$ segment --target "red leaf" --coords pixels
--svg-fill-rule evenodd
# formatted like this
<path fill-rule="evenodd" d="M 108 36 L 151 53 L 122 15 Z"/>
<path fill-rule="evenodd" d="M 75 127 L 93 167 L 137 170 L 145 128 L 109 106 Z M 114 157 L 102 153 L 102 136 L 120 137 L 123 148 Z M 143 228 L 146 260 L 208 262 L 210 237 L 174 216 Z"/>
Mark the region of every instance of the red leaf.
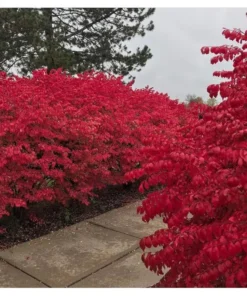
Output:
<path fill-rule="evenodd" d="M 145 243 L 144 239 L 141 239 L 139 243 L 141 249 L 144 251 L 145 247 Z"/>
<path fill-rule="evenodd" d="M 236 278 L 239 283 L 242 287 L 245 287 L 247 284 L 247 280 L 245 272 L 243 270 L 239 270 L 237 273 Z"/>
<path fill-rule="evenodd" d="M 152 241 L 150 237 L 146 237 L 144 240 L 144 242 L 147 248 L 151 248 L 152 246 Z"/>
<path fill-rule="evenodd" d="M 242 243 L 241 244 L 243 249 L 247 254 L 247 239 L 242 240 Z"/>

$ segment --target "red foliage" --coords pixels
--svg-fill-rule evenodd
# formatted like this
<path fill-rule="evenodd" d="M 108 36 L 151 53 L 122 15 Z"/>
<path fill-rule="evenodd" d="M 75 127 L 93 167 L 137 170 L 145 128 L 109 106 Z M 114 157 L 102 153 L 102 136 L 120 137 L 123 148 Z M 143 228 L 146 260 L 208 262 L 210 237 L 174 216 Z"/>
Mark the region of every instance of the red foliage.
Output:
<path fill-rule="evenodd" d="M 0 167 L 0 218 L 4 215 L 9 215 L 12 207 L 26 207 L 30 204 L 44 201 L 65 203 L 71 199 L 76 199 L 86 204 L 90 202 L 89 197 L 94 195 L 94 189 L 103 187 L 110 184 L 120 184 L 126 182 L 123 176 L 126 172 L 147 162 L 140 149 L 154 137 L 160 137 L 184 118 L 174 118 L 176 111 L 179 115 L 184 107 L 175 101 L 170 100 L 167 95 L 159 94 L 149 89 L 133 90 L 130 85 L 123 85 L 121 77 L 117 78 L 108 76 L 101 73 L 87 73 L 74 77 L 67 75 L 59 70 L 48 75 L 42 70 L 34 71 L 32 78 L 8 77 L 5 73 L 1 73 L 0 82 L 0 152 L 1 156 Z M 31 214 L 30 219 L 37 221 Z"/>
<path fill-rule="evenodd" d="M 140 187 L 141 192 L 151 186 L 159 186 L 159 190 L 149 194 L 137 211 L 143 215 L 143 221 L 147 222 L 157 216 L 161 216 L 168 229 L 157 230 L 154 234 L 142 239 L 140 245 L 143 250 L 152 247 L 160 247 L 159 251 L 143 253 L 142 259 L 147 267 L 158 274 L 163 274 L 164 268 L 168 266 L 169 270 L 155 287 L 247 287 L 247 139 L 247 32 L 223 30 L 225 37 L 243 44 L 242 47 L 224 46 L 202 48 L 202 53 L 207 54 L 211 52 L 217 56 L 211 59 L 212 64 L 225 60 L 233 60 L 233 71 L 214 71 L 214 75 L 230 79 L 229 81 L 207 87 L 211 97 L 215 97 L 219 93 L 224 100 L 220 105 L 205 110 L 201 120 L 196 120 L 193 116 L 182 128 L 173 126 L 168 137 L 159 138 L 155 137 L 149 146 L 143 147 L 143 153 L 149 161 L 140 170 L 133 170 L 125 176 L 129 179 L 146 176 Z"/>

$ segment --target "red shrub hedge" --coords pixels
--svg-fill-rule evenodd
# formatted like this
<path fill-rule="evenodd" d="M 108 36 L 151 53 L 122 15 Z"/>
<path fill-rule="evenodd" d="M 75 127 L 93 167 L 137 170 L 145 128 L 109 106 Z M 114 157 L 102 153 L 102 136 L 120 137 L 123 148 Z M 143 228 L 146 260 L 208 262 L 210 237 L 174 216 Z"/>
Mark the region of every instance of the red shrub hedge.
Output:
<path fill-rule="evenodd" d="M 167 95 L 158 94 L 149 89 L 133 90 L 131 84 L 124 85 L 121 78 L 110 77 L 101 73 L 86 73 L 77 77 L 72 77 L 58 70 L 48 76 L 43 69 L 33 72 L 33 78 L 7 77 L 5 73 L 1 73 L 0 82 L 0 150 L 1 157 L 0 166 L 0 218 L 4 215 L 8 215 L 13 207 L 28 207 L 28 204 L 44 201 L 65 203 L 71 199 L 76 199 L 86 204 L 90 201 L 89 197 L 94 195 L 94 189 L 103 187 L 110 184 L 120 184 L 125 182 L 124 173 L 148 161 L 140 152 L 140 148 L 152 139 L 156 135 L 160 136 L 172 128 L 181 118 L 174 117 L 175 112 L 180 113 L 184 107 L 169 99 Z"/>
<path fill-rule="evenodd" d="M 133 170 L 125 176 L 130 180 L 143 176 L 147 176 L 140 186 L 141 191 L 152 185 L 157 185 L 161 186 L 159 190 L 148 195 L 137 211 L 143 215 L 143 221 L 148 221 L 157 216 L 162 216 L 164 222 L 168 224 L 169 230 L 162 229 L 149 236 L 142 239 L 140 243 L 141 248 L 147 251 L 142 258 L 147 268 L 159 274 L 163 274 L 164 268 L 169 266 L 169 270 L 155 287 L 247 287 L 247 158 L 247 32 L 223 30 L 225 37 L 238 42 L 240 46 L 203 47 L 201 52 L 206 54 L 210 52 L 217 55 L 210 60 L 212 64 L 226 60 L 233 60 L 233 71 L 216 71 L 213 75 L 228 78 L 229 81 L 207 87 L 211 97 L 217 96 L 218 92 L 224 100 L 220 105 L 205 110 L 201 120 L 189 119 L 183 128 L 174 128 L 169 138 L 165 137 L 162 142 L 156 137 L 149 145 L 143 148 L 143 152 L 150 161 L 141 169 Z M 162 249 L 156 252 L 148 252 L 148 248 L 158 246 Z"/>

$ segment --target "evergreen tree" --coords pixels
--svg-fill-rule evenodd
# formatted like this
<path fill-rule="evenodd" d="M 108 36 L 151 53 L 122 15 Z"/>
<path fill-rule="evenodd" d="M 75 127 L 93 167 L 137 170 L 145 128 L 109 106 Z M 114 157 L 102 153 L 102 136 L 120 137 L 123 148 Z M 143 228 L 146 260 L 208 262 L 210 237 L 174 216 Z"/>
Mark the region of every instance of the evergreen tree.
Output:
<path fill-rule="evenodd" d="M 150 49 L 146 45 L 142 49 L 137 48 L 136 52 L 132 52 L 128 49 L 127 42 L 136 36 L 144 36 L 147 31 L 152 31 L 154 27 L 153 21 L 145 22 L 154 12 L 155 8 L 42 8 L 38 9 L 30 8 L 8 8 L 6 9 L 0 9 L 0 69 L 10 73 L 13 66 L 17 68 L 19 73 L 26 75 L 31 71 L 43 67 L 47 67 L 48 74 L 51 69 L 62 68 L 73 74 L 87 70 L 93 69 L 105 71 L 126 76 L 132 71 L 140 71 L 141 69 L 152 56 Z"/>

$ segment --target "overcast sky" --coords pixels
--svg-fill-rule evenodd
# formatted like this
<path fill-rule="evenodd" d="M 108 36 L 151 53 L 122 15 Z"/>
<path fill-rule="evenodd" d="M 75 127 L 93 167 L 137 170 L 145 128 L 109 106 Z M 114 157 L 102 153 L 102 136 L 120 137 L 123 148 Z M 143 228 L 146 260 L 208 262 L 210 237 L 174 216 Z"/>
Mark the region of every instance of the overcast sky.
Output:
<path fill-rule="evenodd" d="M 213 65 L 210 64 L 210 55 L 202 55 L 200 50 L 202 46 L 213 45 L 233 44 L 225 39 L 221 32 L 224 27 L 229 29 L 238 28 L 247 31 L 247 18 L 245 15 L 247 8 L 156 8 L 155 14 L 151 17 L 155 23 L 155 28 L 152 32 L 148 32 L 144 38 L 135 38 L 131 43 L 129 48 L 133 49 L 145 44 L 151 48 L 153 57 L 139 73 L 134 73 L 136 77 L 135 87 L 141 88 L 148 85 L 159 92 L 168 93 L 171 98 L 177 98 L 183 102 L 187 94 L 195 94 L 207 100 L 208 96 L 206 89 L 209 84 L 215 83 L 220 80 L 212 76 L 212 72 L 219 69 L 231 69 L 231 64 L 224 63 Z"/>

